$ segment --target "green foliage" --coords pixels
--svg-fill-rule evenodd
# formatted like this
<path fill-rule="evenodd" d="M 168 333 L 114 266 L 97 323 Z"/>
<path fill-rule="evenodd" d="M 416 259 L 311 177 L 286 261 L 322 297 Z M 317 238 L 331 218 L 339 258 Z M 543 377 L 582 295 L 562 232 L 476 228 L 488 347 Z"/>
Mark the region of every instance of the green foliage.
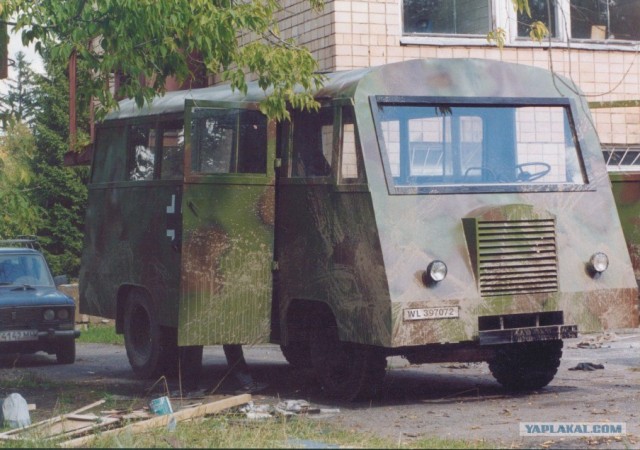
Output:
<path fill-rule="evenodd" d="M 35 174 L 32 198 L 42 209 L 42 220 L 36 233 L 43 247 L 53 274 L 66 274 L 73 277 L 78 275 L 83 238 L 83 226 L 87 193 L 88 167 L 64 167 L 64 154 L 69 150 L 68 111 L 68 80 L 65 72 L 45 59 L 48 75 L 35 77 L 36 83 L 31 94 L 35 102 L 39 107 L 34 116 L 34 133 L 37 150 L 32 161 L 32 169 Z M 90 141 L 86 133 L 82 131 L 89 128 L 87 112 L 81 109 L 78 113 L 78 142 L 82 143 Z"/>
<path fill-rule="evenodd" d="M 13 122 L 7 128 L 4 135 L 0 136 L 0 237 L 9 238 L 24 234 L 34 234 L 40 222 L 41 209 L 32 200 L 30 194 L 34 181 L 34 174 L 31 169 L 31 164 L 36 150 L 34 140 L 29 130 L 23 123 Z"/>
<path fill-rule="evenodd" d="M 530 26 L 530 35 L 531 39 L 539 42 L 549 35 L 549 31 L 547 27 L 543 22 L 539 21 L 534 21 Z"/>
<path fill-rule="evenodd" d="M 64 154 L 68 149 L 68 103 L 68 81 L 66 71 L 50 64 L 45 52 L 48 74 L 44 76 L 33 73 L 23 55 L 17 54 L 17 76 L 9 85 L 8 92 L 2 103 L 6 125 L 5 134 L 0 139 L 0 236 L 11 237 L 21 234 L 32 234 L 37 235 L 54 274 L 78 275 L 83 235 L 83 225 L 86 197 L 86 180 L 88 176 L 88 168 L 65 167 L 63 163 Z M 79 109 L 79 129 L 89 129 L 86 111 Z M 87 135 L 81 131 L 78 139 L 81 143 L 89 140 Z M 87 72 L 81 65 L 80 74 Z"/>
<path fill-rule="evenodd" d="M 0 98 L 0 107 L 6 128 L 7 122 L 14 121 L 23 122 L 32 127 L 34 115 L 38 105 L 34 103 L 34 99 L 30 92 L 34 83 L 34 74 L 30 67 L 30 62 L 26 60 L 24 52 L 17 52 L 15 56 L 15 70 L 16 74 L 15 78 L 9 78 L 5 82 L 8 87 L 8 93 Z"/>
<path fill-rule="evenodd" d="M 285 101 L 304 107 L 317 107 L 309 89 L 321 83 L 321 77 L 315 73 L 318 65 L 308 50 L 280 38 L 273 14 L 283 8 L 279 0 L 255 0 L 250 2 L 226 0 L 82 0 L 56 1 L 6 0 L 7 13 L 17 15 L 17 29 L 22 29 L 23 43 L 36 41 L 36 49 L 49 51 L 52 64 L 64 68 L 73 51 L 93 74 L 79 85 L 80 96 L 95 96 L 105 109 L 113 107 L 117 96 L 134 98 L 139 105 L 163 90 L 167 77 L 175 76 L 179 80 L 184 80 L 193 72 L 205 69 L 230 81 L 233 87 L 242 91 L 246 90 L 245 71 L 257 71 L 260 85 L 273 96 L 264 102 L 263 111 L 273 117 L 286 117 Z M 115 96 L 106 87 L 113 72 L 127 74 Z M 263 38 L 259 43 L 243 46 L 248 36 Z M 310 0 L 311 7 L 319 9 L 324 3 L 320 0 Z"/>
<path fill-rule="evenodd" d="M 540 42 L 549 35 L 549 31 L 546 25 L 540 21 L 535 21 L 529 25 L 530 30 L 529 34 L 531 39 Z M 506 32 L 503 28 L 498 28 L 487 33 L 487 42 L 494 42 L 501 50 L 506 42 Z M 531 17 L 531 10 L 529 0 L 512 0 L 514 8 L 520 14 L 525 14 L 529 17 Z"/>

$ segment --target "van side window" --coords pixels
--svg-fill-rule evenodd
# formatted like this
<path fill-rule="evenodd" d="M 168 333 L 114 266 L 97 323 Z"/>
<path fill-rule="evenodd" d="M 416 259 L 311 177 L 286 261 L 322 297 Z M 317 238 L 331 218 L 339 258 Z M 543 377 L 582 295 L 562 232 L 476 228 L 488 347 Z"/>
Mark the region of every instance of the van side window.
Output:
<path fill-rule="evenodd" d="M 156 134 L 154 129 L 149 125 L 129 126 L 128 143 L 127 147 L 128 151 L 128 179 L 136 181 L 145 180 L 152 180 L 154 177 Z"/>
<path fill-rule="evenodd" d="M 325 177 L 331 175 L 331 170 L 333 147 L 333 110 L 329 108 L 321 108 L 318 112 L 301 111 L 293 112 L 293 137 L 292 170 L 292 177 Z"/>
<path fill-rule="evenodd" d="M 348 182 L 364 181 L 364 176 L 362 166 L 360 143 L 357 134 L 353 111 L 353 107 L 349 106 L 342 109 L 342 122 L 341 145 L 341 150 L 342 154 L 340 162 L 340 182 Z"/>
<path fill-rule="evenodd" d="M 161 160 L 160 179 L 181 179 L 183 175 L 184 131 L 183 121 L 175 121 L 164 124 L 161 124 Z"/>
<path fill-rule="evenodd" d="M 125 138 L 126 134 L 124 125 L 114 127 L 99 127 L 97 131 L 93 165 L 92 170 L 92 183 L 100 183 L 122 181 L 127 178 L 126 167 Z"/>
<path fill-rule="evenodd" d="M 194 112 L 192 127 L 193 142 L 192 171 L 207 174 L 243 173 L 252 174 L 266 174 L 267 136 L 267 117 L 257 111 L 247 110 L 227 110 L 208 108 L 196 108 Z"/>

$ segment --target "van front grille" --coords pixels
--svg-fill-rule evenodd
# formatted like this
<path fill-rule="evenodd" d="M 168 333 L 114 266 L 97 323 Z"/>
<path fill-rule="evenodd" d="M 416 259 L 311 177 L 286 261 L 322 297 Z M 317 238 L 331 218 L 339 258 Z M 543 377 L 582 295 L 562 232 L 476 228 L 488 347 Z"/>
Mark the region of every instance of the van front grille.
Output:
<path fill-rule="evenodd" d="M 478 269 L 481 296 L 492 296 L 550 292 L 558 291 L 556 242 L 555 233 L 555 223 L 552 218 L 542 220 L 494 221 L 477 221 Z"/>

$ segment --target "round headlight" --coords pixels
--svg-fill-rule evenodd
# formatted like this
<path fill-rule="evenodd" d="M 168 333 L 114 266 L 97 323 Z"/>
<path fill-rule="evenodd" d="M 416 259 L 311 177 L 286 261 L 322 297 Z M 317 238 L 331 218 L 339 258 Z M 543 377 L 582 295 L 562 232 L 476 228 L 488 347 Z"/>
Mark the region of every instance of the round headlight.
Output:
<path fill-rule="evenodd" d="M 606 254 L 601 252 L 595 252 L 591 257 L 589 262 L 591 270 L 596 273 L 601 273 L 607 270 L 609 264 L 609 260 Z"/>
<path fill-rule="evenodd" d="M 44 320 L 49 321 L 54 320 L 55 316 L 55 314 L 54 310 L 50 309 L 46 309 L 43 314 Z"/>
<path fill-rule="evenodd" d="M 427 284 L 431 284 L 439 282 L 445 279 L 447 272 L 447 267 L 445 263 L 439 260 L 433 260 L 428 266 L 425 275 Z"/>
<path fill-rule="evenodd" d="M 69 311 L 66 309 L 59 309 L 57 313 L 58 319 L 63 320 L 65 320 L 69 318 Z"/>

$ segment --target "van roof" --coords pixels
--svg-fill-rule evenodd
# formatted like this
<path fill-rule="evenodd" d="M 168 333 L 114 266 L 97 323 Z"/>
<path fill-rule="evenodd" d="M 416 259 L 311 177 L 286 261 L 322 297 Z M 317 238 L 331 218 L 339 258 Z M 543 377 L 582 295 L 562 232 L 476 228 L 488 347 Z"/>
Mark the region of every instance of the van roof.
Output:
<path fill-rule="evenodd" d="M 325 74 L 326 78 L 324 84 L 315 94 L 315 98 L 349 98 L 354 96 L 356 90 L 363 79 L 368 78 L 376 85 L 382 82 L 387 89 L 412 92 L 416 82 L 427 86 L 427 91 L 434 95 L 477 96 L 478 86 L 485 86 L 479 90 L 494 93 L 499 97 L 511 96 L 516 97 L 538 96 L 553 97 L 574 97 L 580 91 L 574 83 L 547 70 L 530 66 L 491 60 L 463 58 L 435 59 L 411 60 L 367 68 Z M 140 109 L 132 99 L 120 101 L 118 109 L 108 114 L 105 120 L 115 120 L 143 116 L 149 116 L 184 112 L 186 100 L 199 101 L 257 103 L 264 99 L 268 93 L 261 89 L 256 82 L 249 82 L 246 95 L 237 90 L 231 90 L 227 83 L 203 88 L 168 92 L 155 98 Z M 367 77 L 370 73 L 374 77 Z"/>

